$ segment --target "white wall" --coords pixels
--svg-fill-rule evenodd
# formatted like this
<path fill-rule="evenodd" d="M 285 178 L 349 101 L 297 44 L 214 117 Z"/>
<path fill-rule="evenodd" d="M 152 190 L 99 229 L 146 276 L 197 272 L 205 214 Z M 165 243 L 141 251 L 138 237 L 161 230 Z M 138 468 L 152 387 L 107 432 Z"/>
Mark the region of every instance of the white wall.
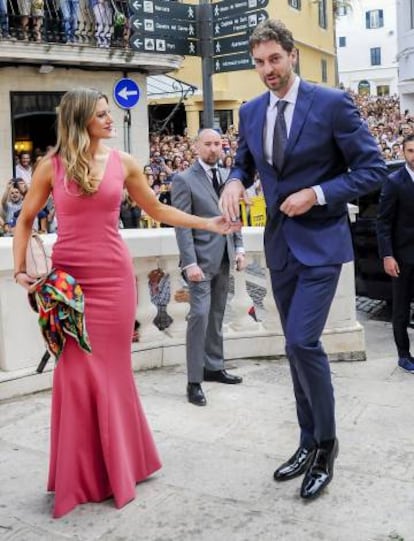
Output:
<path fill-rule="evenodd" d="M 411 115 L 414 115 L 414 30 L 411 26 L 411 19 L 410 17 L 411 9 L 414 9 L 414 4 L 413 0 L 399 0 L 397 4 L 398 51 L 399 71 L 399 92 L 401 100 L 401 110 L 409 109 Z"/>
<path fill-rule="evenodd" d="M 396 58 L 397 53 L 396 16 L 396 0 L 359 0 L 352 3 L 352 9 L 348 9 L 348 15 L 337 17 L 337 45 L 339 45 L 339 38 L 343 36 L 346 40 L 346 46 L 337 48 L 338 60 L 339 81 L 346 87 L 357 91 L 359 81 L 366 80 L 370 81 L 372 95 L 376 95 L 376 88 L 380 85 L 390 85 L 390 94 L 398 94 L 398 70 Z M 377 29 L 367 29 L 365 12 L 382 8 L 384 16 L 384 26 Z M 381 47 L 381 66 L 371 66 L 370 48 Z"/>

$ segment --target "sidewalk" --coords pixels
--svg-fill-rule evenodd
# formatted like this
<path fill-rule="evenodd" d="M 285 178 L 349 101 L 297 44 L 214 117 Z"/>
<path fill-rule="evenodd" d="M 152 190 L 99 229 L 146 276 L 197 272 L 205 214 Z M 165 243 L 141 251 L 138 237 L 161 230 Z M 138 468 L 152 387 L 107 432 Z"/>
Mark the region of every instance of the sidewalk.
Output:
<path fill-rule="evenodd" d="M 229 386 L 213 383 L 204 383 L 209 406 L 200 409 L 185 402 L 185 367 L 155 370 L 137 374 L 138 385 L 163 461 L 163 469 L 138 487 L 136 500 L 119 511 L 114 508 L 112 500 L 99 504 L 86 504 L 59 520 L 50 519 L 52 496 L 46 493 L 50 393 L 42 393 L 0 404 L 0 541 L 61 541 L 65 540 L 106 541 L 414 541 L 414 376 L 396 369 L 390 323 L 366 320 L 368 360 L 364 362 L 331 364 L 336 392 L 338 433 L 340 448 L 333 482 L 318 500 L 305 504 L 299 497 L 300 478 L 286 483 L 275 483 L 272 478 L 274 469 L 296 449 L 298 435 L 288 366 L 286 360 L 229 362 L 230 368 L 244 377 L 243 385 Z"/>

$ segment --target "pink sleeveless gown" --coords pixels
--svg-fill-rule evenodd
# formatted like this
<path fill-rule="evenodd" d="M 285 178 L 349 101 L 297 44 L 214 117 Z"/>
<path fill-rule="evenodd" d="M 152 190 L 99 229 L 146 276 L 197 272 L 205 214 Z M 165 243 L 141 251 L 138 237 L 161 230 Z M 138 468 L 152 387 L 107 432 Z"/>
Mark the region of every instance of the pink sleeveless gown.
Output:
<path fill-rule="evenodd" d="M 72 182 L 66 190 L 64 186 L 64 171 L 60 158 L 54 157 L 55 177 L 53 192 L 58 222 L 58 237 L 52 256 L 54 267 L 68 272 L 78 280 L 84 292 L 86 324 L 92 347 L 92 354 L 84 353 L 70 336 L 54 371 L 52 399 L 51 432 L 51 454 L 49 471 L 48 490 L 55 492 L 54 517 L 58 518 L 72 510 L 78 503 L 99 502 L 113 495 L 117 509 L 135 498 L 135 484 L 162 467 L 136 389 L 131 367 L 131 347 L 136 305 L 135 281 L 131 257 L 118 231 L 119 213 L 124 177 L 119 153 L 112 149 L 98 191 L 92 196 L 76 196 L 76 187 Z"/>

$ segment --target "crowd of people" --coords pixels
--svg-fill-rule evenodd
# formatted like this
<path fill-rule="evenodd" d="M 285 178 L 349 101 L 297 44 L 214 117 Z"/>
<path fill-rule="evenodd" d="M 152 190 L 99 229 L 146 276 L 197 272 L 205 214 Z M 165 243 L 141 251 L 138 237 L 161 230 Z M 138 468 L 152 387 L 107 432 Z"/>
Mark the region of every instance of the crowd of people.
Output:
<path fill-rule="evenodd" d="M 376 141 L 383 157 L 386 161 L 403 160 L 402 144 L 403 138 L 414 132 L 414 116 L 407 111 L 400 112 L 399 98 L 395 96 L 388 97 L 362 96 L 349 91 Z M 185 133 L 182 135 L 165 135 L 151 134 L 149 144 L 149 161 L 144 167 L 144 173 L 148 183 L 161 202 L 171 204 L 170 188 L 173 176 L 188 169 L 198 158 L 198 151 L 193 138 Z M 30 185 L 32 173 L 43 153 L 39 148 L 33 154 L 33 160 L 30 153 L 24 151 L 16 158 L 15 177 L 7 182 L 2 201 L 2 213 L 0 213 L 0 235 L 11 235 L 25 193 Z M 120 220 L 120 228 L 140 228 L 155 227 L 159 225 L 143 212 L 125 192 L 121 207 Z M 237 129 L 232 124 L 222 136 L 222 151 L 219 165 L 229 170 L 232 168 L 237 148 Z M 42 233 L 53 232 L 57 229 L 52 199 L 34 224 L 34 228 Z M 262 195 L 260 180 L 257 176 L 253 187 L 249 191 L 250 195 Z M 160 224 L 163 228 L 167 224 Z"/>
<path fill-rule="evenodd" d="M 19 0 L 15 2 L 8 0 L 0 0 L 0 39 L 40 42 L 51 42 L 89 44 L 104 48 L 113 46 L 128 48 L 130 32 L 130 14 L 128 2 L 123 0 Z"/>

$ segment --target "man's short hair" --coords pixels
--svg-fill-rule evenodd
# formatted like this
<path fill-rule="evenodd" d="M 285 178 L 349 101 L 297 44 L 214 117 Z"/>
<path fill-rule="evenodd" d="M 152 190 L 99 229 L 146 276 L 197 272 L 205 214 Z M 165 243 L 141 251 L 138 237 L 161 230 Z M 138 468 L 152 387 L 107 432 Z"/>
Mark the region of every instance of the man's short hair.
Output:
<path fill-rule="evenodd" d="M 286 52 L 290 53 L 295 47 L 293 36 L 290 30 L 286 27 L 282 21 L 278 20 L 269 19 L 256 26 L 249 39 L 249 48 L 250 52 L 259 44 L 264 42 L 273 41 L 281 45 L 281 46 Z"/>
<path fill-rule="evenodd" d="M 403 149 L 404 150 L 407 143 L 412 142 L 414 141 L 414 134 L 410 134 L 406 136 L 405 136 L 402 143 Z"/>

